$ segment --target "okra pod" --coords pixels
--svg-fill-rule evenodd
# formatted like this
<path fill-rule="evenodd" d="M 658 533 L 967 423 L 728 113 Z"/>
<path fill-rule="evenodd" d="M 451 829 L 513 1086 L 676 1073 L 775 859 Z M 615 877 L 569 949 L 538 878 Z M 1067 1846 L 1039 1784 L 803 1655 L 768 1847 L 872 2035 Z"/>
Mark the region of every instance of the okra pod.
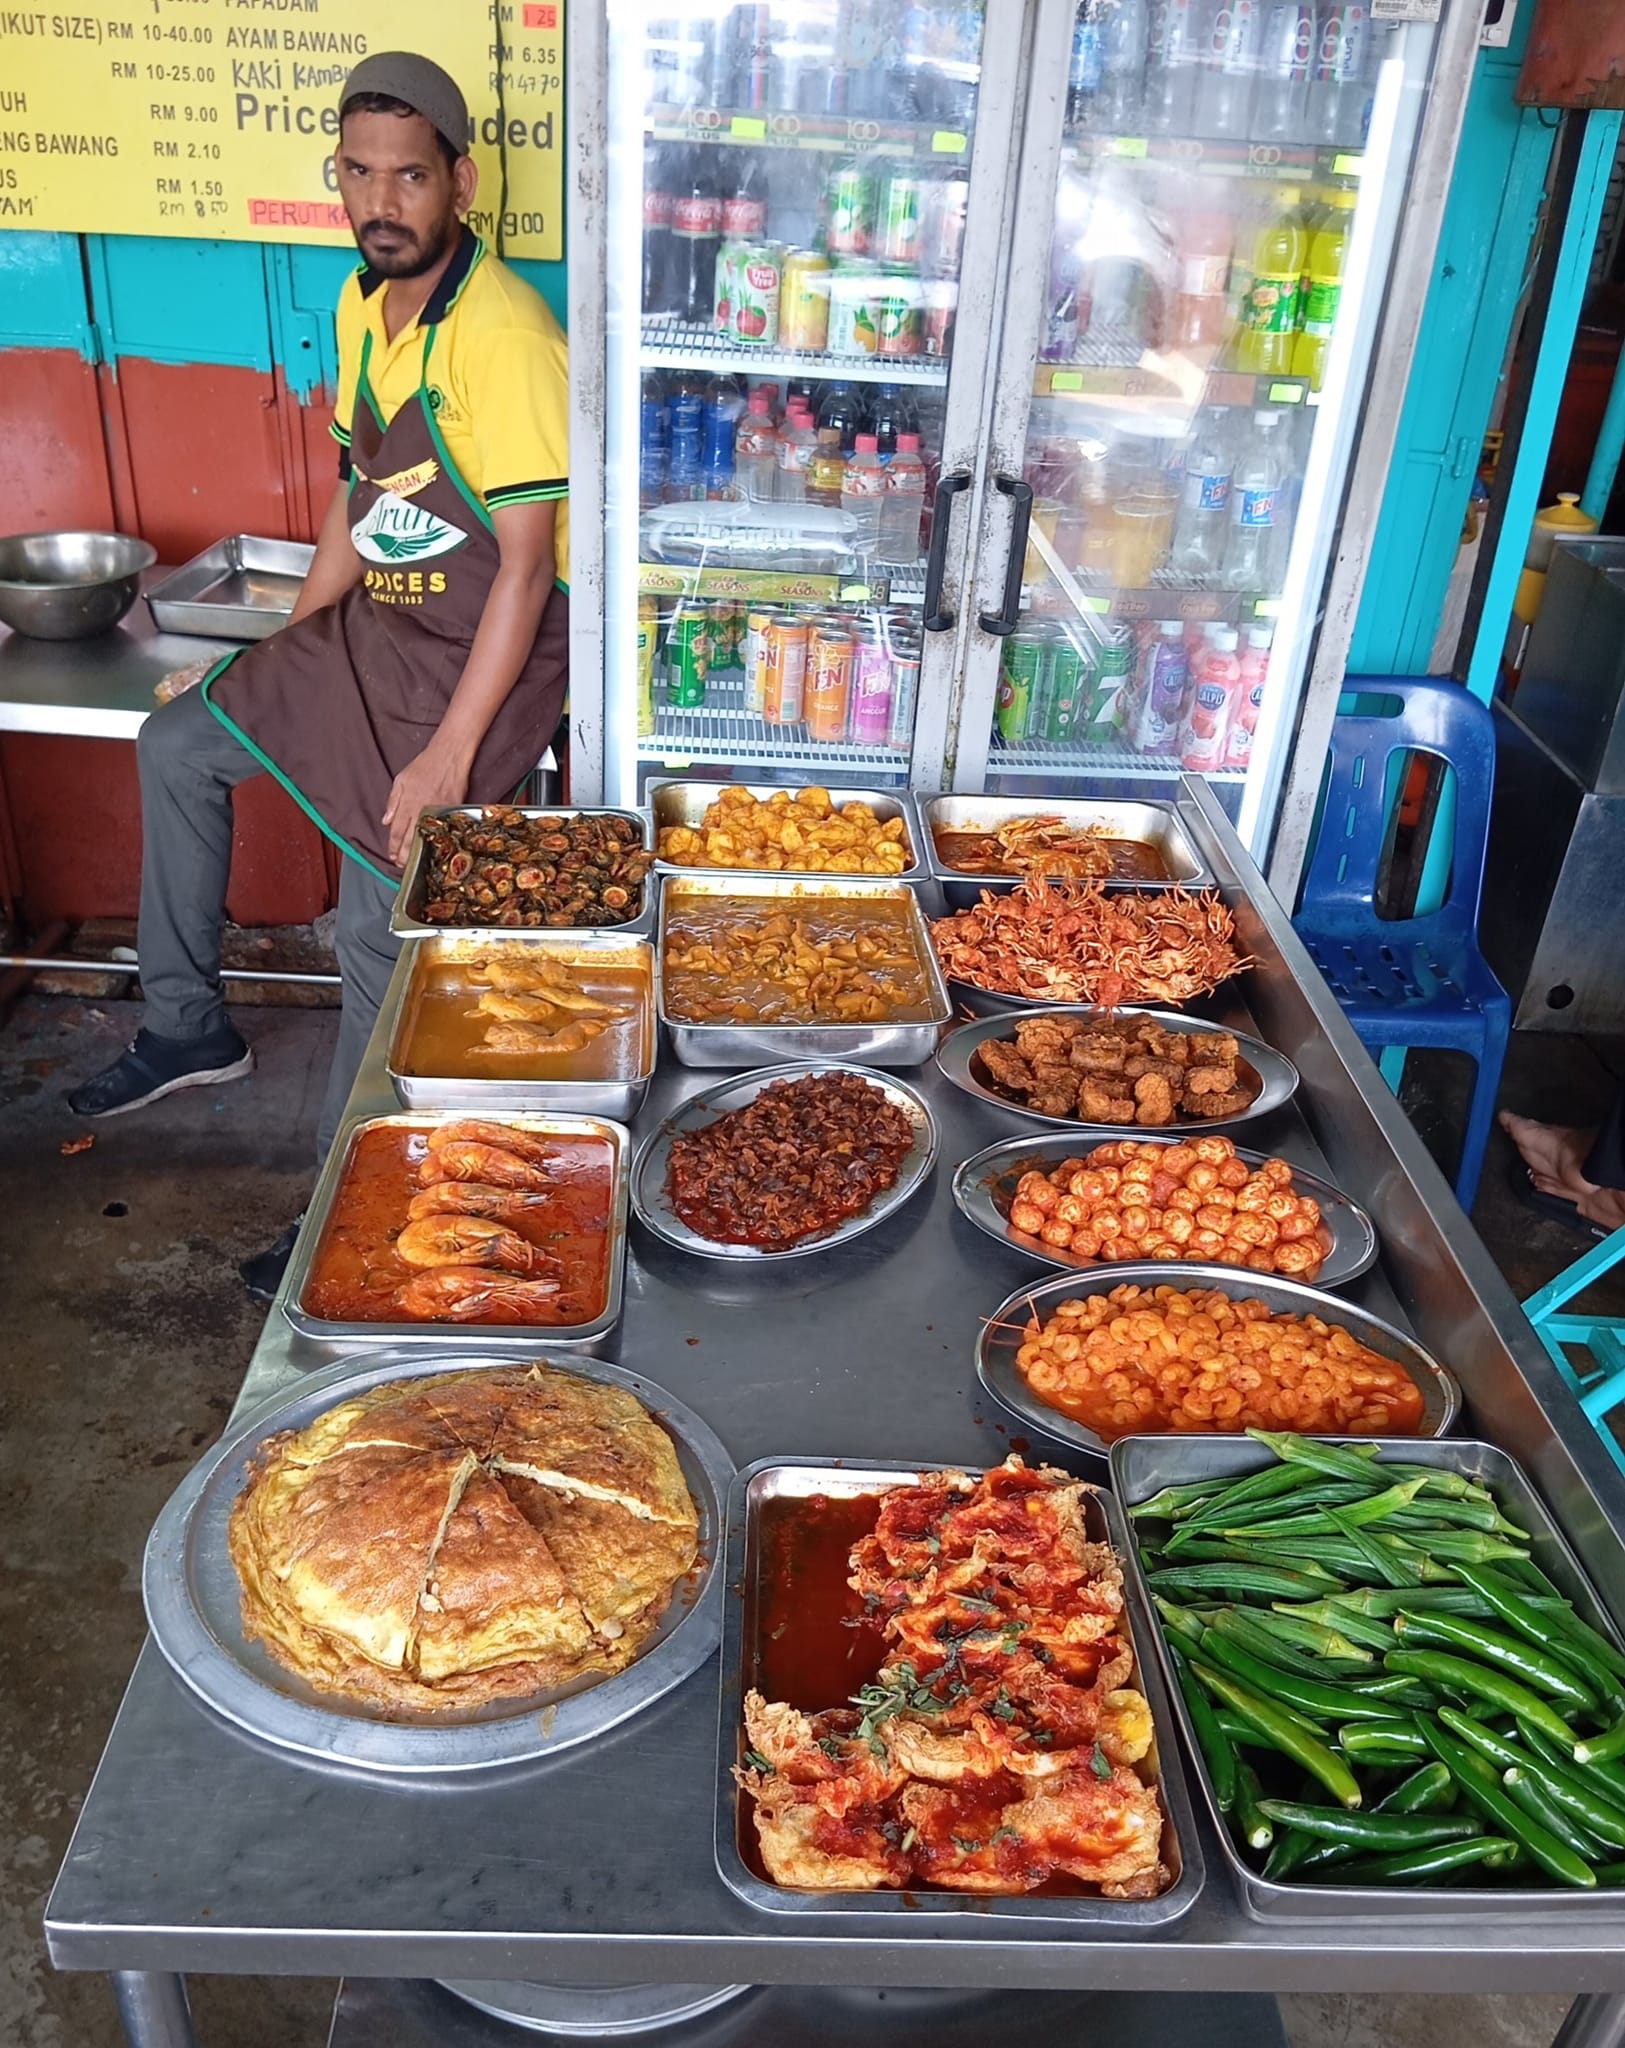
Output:
<path fill-rule="evenodd" d="M 1319 1441 L 1289 1432 L 1272 1432 L 1249 1427 L 1246 1434 L 1272 1451 L 1276 1457 L 1292 1465 L 1304 1466 L 1330 1476 L 1357 1479 L 1372 1472 L 1379 1451 L 1375 1445 L 1361 1449 Z"/>
<path fill-rule="evenodd" d="M 1237 1564 L 1201 1564 L 1184 1567 L 1163 1568 L 1147 1574 L 1151 1589 L 1171 1594 L 1214 1593 L 1234 1597 L 1256 1596 L 1264 1600 L 1313 1598 L 1324 1589 L 1324 1582 L 1296 1569 Z"/>
<path fill-rule="evenodd" d="M 1224 1529 L 1225 1534 L 1238 1540 L 1282 1538 L 1346 1533 L 1348 1529 L 1381 1522 L 1414 1500 L 1422 1487 L 1418 1480 L 1387 1488 L 1344 1506 L 1318 1508 L 1307 1514 Z"/>

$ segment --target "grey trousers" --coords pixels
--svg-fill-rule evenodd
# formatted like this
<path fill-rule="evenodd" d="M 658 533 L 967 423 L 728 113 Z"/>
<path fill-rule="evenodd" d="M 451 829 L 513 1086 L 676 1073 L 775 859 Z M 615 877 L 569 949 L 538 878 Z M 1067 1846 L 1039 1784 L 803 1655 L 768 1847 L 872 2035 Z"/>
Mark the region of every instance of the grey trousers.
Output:
<path fill-rule="evenodd" d="M 231 790 L 263 769 L 212 714 L 195 688 L 156 710 L 142 726 L 137 743 L 142 805 L 143 849 L 138 950 L 148 1029 L 165 1038 L 187 1042 L 210 1035 L 226 1022 L 218 971 L 233 832 Z M 317 1136 L 318 1162 L 331 1146 L 385 994 L 400 946 L 387 929 L 394 888 L 348 857 L 342 866 L 335 942 L 343 986 L 340 1027 Z"/>

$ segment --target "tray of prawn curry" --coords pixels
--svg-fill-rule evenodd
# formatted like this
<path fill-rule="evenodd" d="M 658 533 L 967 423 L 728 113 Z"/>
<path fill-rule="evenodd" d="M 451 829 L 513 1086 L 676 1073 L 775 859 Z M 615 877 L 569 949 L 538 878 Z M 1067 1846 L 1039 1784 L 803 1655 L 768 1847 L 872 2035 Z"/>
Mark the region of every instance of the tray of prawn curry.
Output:
<path fill-rule="evenodd" d="M 619 1318 L 623 1288 L 630 1154 L 629 1133 L 616 1121 L 561 1113 L 459 1118 L 412 1112 L 354 1120 L 342 1130 L 324 1167 L 291 1260 L 283 1306 L 289 1323 L 308 1337 L 333 1342 L 434 1343 L 453 1329 L 474 1329 L 487 1349 L 534 1351 L 538 1337 L 555 1346 L 590 1343 L 610 1329 Z"/>

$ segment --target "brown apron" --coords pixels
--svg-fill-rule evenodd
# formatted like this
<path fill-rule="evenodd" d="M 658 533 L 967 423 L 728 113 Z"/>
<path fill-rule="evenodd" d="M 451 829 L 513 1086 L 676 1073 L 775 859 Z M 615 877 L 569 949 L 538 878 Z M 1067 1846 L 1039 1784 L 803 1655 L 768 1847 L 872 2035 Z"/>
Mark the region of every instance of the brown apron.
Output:
<path fill-rule="evenodd" d="M 225 658 L 199 685 L 213 715 L 277 778 L 330 838 L 384 881 L 397 880 L 382 819 L 394 778 L 433 738 L 464 669 L 500 560 L 491 515 L 454 468 L 427 397 L 428 364 L 438 329 L 426 328 L 419 390 L 385 426 L 369 381 L 370 333 L 363 344 L 351 443 L 350 536 L 365 565 L 363 581 L 338 600 L 257 646 Z M 568 678 L 568 599 L 561 588 L 550 595 L 531 654 L 478 749 L 468 780 L 468 802 L 503 801 L 541 758 L 558 724 Z"/>

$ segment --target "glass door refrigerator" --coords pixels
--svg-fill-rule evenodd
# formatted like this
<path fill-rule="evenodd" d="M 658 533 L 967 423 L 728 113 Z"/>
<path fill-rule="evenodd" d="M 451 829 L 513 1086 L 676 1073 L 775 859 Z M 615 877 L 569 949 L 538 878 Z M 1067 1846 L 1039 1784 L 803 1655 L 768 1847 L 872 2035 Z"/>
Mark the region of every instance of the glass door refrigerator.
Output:
<path fill-rule="evenodd" d="M 602 772 L 608 802 L 639 802 L 651 776 L 887 788 L 941 780 L 958 598 L 968 568 L 972 522 L 946 510 L 979 476 L 997 321 L 993 286 L 1014 178 L 1025 5 L 1009 7 L 1015 34 L 993 37 L 984 5 L 877 0 L 818 0 L 742 5 L 723 0 L 607 0 L 599 54 L 604 114 L 603 277 L 582 275 L 574 303 L 602 290 Z"/>
<path fill-rule="evenodd" d="M 1361 0 L 1037 0 L 1015 223 L 972 600 L 964 609 L 957 733 L 948 750 L 953 789 L 1038 797 L 1168 793 L 1183 770 L 1206 776 L 1256 853 L 1269 839 L 1332 550 L 1436 33 L 1426 22 L 1374 21 Z"/>

